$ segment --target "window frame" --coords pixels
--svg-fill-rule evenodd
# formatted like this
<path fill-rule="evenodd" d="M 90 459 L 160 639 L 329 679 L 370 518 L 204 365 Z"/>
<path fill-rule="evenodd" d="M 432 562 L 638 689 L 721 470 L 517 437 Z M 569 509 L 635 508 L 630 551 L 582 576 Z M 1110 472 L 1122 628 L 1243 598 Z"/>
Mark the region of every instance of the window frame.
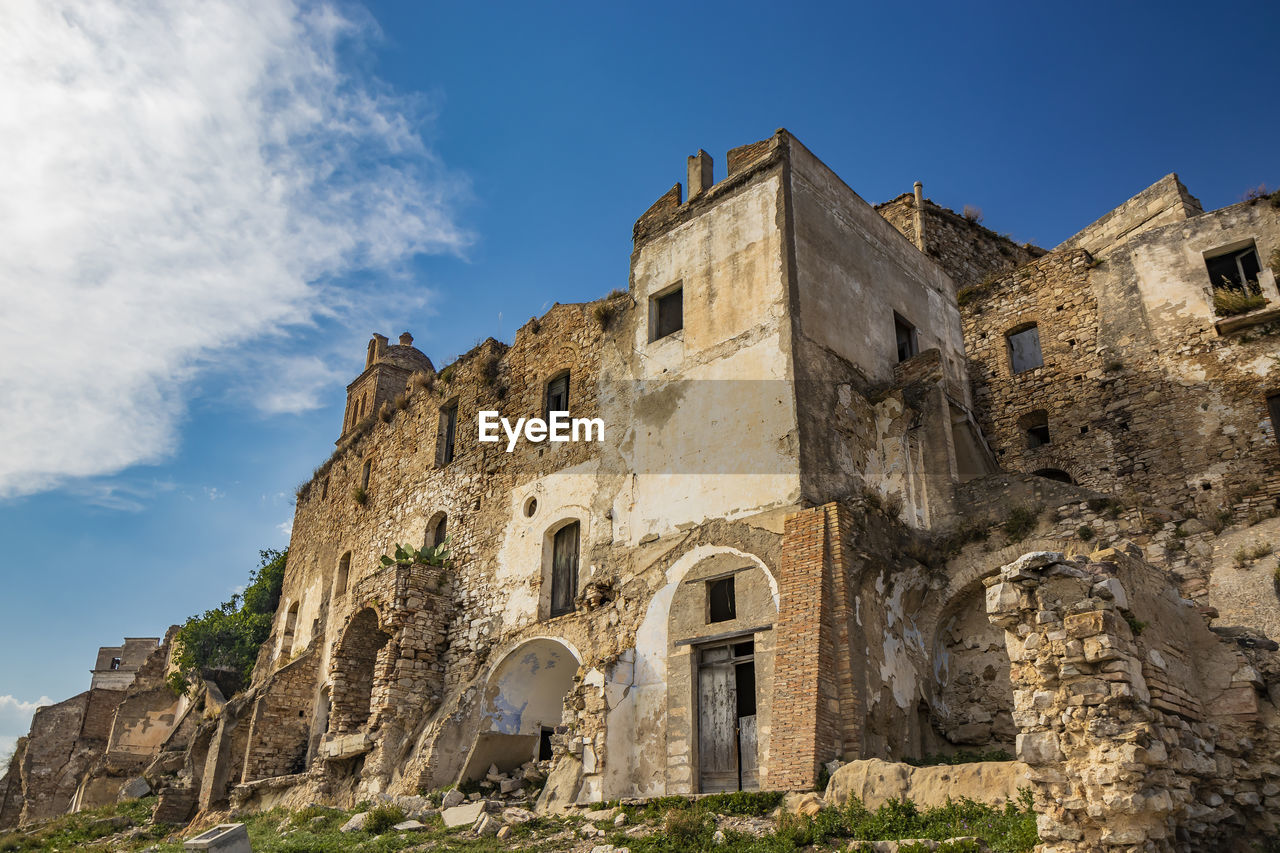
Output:
<path fill-rule="evenodd" d="M 569 408 L 571 381 L 569 369 L 555 375 L 547 381 L 544 387 L 544 398 L 543 415 L 545 420 L 550 421 L 550 416 L 553 411 L 569 412 Z M 552 408 L 553 402 L 553 387 L 563 381 L 563 402 L 561 408 Z"/>
<path fill-rule="evenodd" d="M 437 461 L 437 467 L 444 467 L 452 463 L 456 458 L 456 436 L 459 407 L 458 401 L 455 400 L 440 407 L 440 420 L 438 430 Z"/>
<path fill-rule="evenodd" d="M 709 579 L 705 582 L 706 602 L 706 624 L 711 625 L 733 621 L 737 619 L 736 606 L 736 588 L 735 581 L 736 573 L 725 576 Z M 716 593 L 717 588 L 727 588 L 727 615 L 721 615 L 717 618 Z"/>
<path fill-rule="evenodd" d="M 680 281 L 655 293 L 650 298 L 650 327 L 649 342 L 654 342 L 670 338 L 684 330 L 683 303 L 683 282 Z M 670 306 L 672 297 L 678 297 L 677 304 L 679 313 L 678 326 L 663 333 L 663 324 L 664 306 Z"/>
<path fill-rule="evenodd" d="M 896 363 L 900 364 L 919 354 L 919 336 L 917 327 L 895 310 L 893 314 L 894 326 L 894 340 L 895 352 L 898 359 Z M 903 335 L 905 331 L 907 354 L 903 357 Z"/>
<path fill-rule="evenodd" d="M 1260 281 L 1262 268 L 1261 259 L 1255 238 L 1244 240 L 1218 247 L 1203 254 L 1206 272 L 1213 292 L 1228 290 L 1248 295 L 1261 295 L 1261 285 Z M 1221 282 L 1215 281 L 1212 263 L 1227 258 L 1232 259 L 1239 279 Z M 1242 259 L 1249 254 L 1253 255 L 1254 277 L 1250 280 Z"/>

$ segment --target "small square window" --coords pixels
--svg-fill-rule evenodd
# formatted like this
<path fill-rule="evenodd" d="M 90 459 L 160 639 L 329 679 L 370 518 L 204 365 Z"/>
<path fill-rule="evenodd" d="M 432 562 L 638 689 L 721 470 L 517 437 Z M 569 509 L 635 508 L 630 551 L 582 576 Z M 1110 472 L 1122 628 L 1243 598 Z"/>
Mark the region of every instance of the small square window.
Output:
<path fill-rule="evenodd" d="M 656 340 L 670 335 L 683 329 L 683 314 L 682 287 L 677 287 L 652 299 L 652 319 L 653 331 L 652 340 Z"/>
<path fill-rule="evenodd" d="M 1011 370 L 1014 374 L 1025 372 L 1043 366 L 1043 360 L 1037 325 L 1032 324 L 1009 332 L 1007 337 Z"/>
<path fill-rule="evenodd" d="M 1206 257 L 1205 261 L 1211 282 L 1215 290 L 1231 290 L 1246 295 L 1259 295 L 1258 277 L 1261 267 L 1254 242 L 1249 240 L 1248 245 L 1211 257 Z"/>
<path fill-rule="evenodd" d="M 903 362 L 918 354 L 918 342 L 916 330 L 914 326 L 895 312 L 894 317 L 895 332 L 898 361 Z"/>
<path fill-rule="evenodd" d="M 736 616 L 736 603 L 734 583 L 734 576 L 708 582 L 707 586 L 708 604 L 708 624 L 733 620 Z"/>

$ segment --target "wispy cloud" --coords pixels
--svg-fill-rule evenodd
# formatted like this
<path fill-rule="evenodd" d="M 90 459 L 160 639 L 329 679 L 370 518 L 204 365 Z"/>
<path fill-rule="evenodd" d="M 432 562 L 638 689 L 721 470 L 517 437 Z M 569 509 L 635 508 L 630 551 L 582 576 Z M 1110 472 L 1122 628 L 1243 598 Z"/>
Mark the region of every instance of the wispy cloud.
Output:
<path fill-rule="evenodd" d="M 363 269 L 401 274 L 408 259 L 421 252 L 460 252 L 469 240 L 451 212 L 462 186 L 421 139 L 426 105 L 398 96 L 342 59 L 377 37 L 372 25 L 327 5 L 278 0 L 224 0 L 193 5 L 137 0 L 106 4 L 82 0 L 9 0 L 0 11 L 0 154 L 6 166 L 0 173 L 0 284 L 7 298 L 0 319 L 0 421 L 0 497 L 14 496 L 164 458 L 175 449 L 189 381 L 212 367 L 224 368 L 249 340 L 264 342 L 258 355 L 283 371 L 283 380 L 253 400 L 267 414 L 314 407 L 321 389 L 339 380 L 324 355 L 299 355 L 277 345 L 287 332 L 350 319 L 343 309 L 363 301 L 346 274 Z"/>
<path fill-rule="evenodd" d="M 53 704 L 53 700 L 44 695 L 34 702 L 22 701 L 11 695 L 0 695 L 0 759 L 7 759 L 12 753 L 18 738 L 24 736 L 28 733 L 32 716 L 38 707 Z M 0 776 L 6 768 L 0 765 Z"/>

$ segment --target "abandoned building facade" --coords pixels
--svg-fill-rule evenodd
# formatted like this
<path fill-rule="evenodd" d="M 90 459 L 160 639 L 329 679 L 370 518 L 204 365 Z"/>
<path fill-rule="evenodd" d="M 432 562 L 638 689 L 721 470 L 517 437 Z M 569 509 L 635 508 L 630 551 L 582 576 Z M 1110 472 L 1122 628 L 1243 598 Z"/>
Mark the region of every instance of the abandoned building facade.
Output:
<path fill-rule="evenodd" d="M 1226 581 L 1225 548 L 1269 528 L 1280 493 L 1275 417 L 1280 416 L 1279 208 L 1265 197 L 1208 213 L 1171 174 L 1052 251 L 1017 244 L 912 193 L 873 208 L 785 130 L 729 152 L 721 181 L 704 151 L 688 159 L 687 189 L 678 183 L 635 222 L 629 286 L 593 303 L 560 305 L 522 326 L 510 346 L 490 339 L 439 371 L 411 339 L 374 336 L 349 394 L 335 454 L 300 488 L 279 612 L 248 688 L 228 699 L 210 682 L 204 723 L 171 714 L 157 754 L 170 756 L 161 802 L 173 811 L 359 800 L 377 792 L 413 793 L 545 761 L 541 805 L 743 789 L 812 789 L 837 762 L 872 757 L 898 761 L 959 749 L 1006 749 L 1030 765 L 1046 850 L 1151 840 L 1172 850 L 1185 837 L 1265 829 L 1280 812 L 1274 671 L 1264 634 L 1280 626 L 1270 571 Z M 475 423 L 485 409 L 513 419 L 563 411 L 605 423 L 604 442 L 480 443 Z M 1134 765 L 1122 744 L 1167 755 L 1147 787 L 1128 776 L 1072 784 L 1074 762 Z M 401 547 L 441 546 L 448 558 L 383 560 Z M 1126 822 L 1106 819 L 1125 784 Z"/>

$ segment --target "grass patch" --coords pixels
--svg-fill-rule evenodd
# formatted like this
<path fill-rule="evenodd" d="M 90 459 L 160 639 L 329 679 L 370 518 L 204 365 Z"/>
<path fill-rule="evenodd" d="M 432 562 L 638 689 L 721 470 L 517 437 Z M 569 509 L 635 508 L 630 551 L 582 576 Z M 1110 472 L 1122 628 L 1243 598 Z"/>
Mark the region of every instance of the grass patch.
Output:
<path fill-rule="evenodd" d="M 1085 542 L 1093 540 L 1095 536 L 1095 532 L 1092 526 L 1085 524 L 1078 527 L 1076 533 L 1078 538 Z"/>
<path fill-rule="evenodd" d="M 633 838 L 617 832 L 609 839 L 613 845 L 629 847 L 633 853 L 795 853 L 806 850 L 842 849 L 851 842 L 866 842 L 912 838 L 943 840 L 959 836 L 979 836 L 997 853 L 1020 853 L 1031 850 L 1038 841 L 1030 791 L 1025 789 L 1017 802 L 998 808 L 961 798 L 938 808 L 921 809 L 910 801 L 893 800 L 872 811 L 855 799 L 841 809 L 826 808 L 812 818 L 782 815 L 775 831 L 760 837 L 725 830 L 723 842 L 716 843 L 714 822 L 700 800 L 666 812 L 661 830 L 647 837 Z M 968 853 L 978 847 L 951 846 L 952 853 Z"/>

